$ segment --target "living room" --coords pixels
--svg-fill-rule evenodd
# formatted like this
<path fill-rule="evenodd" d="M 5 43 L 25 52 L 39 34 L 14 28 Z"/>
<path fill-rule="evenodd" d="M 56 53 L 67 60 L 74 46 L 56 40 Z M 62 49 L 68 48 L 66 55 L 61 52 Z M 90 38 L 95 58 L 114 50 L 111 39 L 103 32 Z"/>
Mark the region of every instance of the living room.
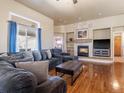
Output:
<path fill-rule="evenodd" d="M 0 22 L 0 79 L 0 93 L 124 93 L 123 67 L 124 65 L 124 20 L 123 22 L 124 14 L 124 4 L 122 0 L 115 1 L 111 0 L 97 0 L 93 1 L 89 0 L 26 0 L 0 0 L 0 9 L 1 13 Z"/>

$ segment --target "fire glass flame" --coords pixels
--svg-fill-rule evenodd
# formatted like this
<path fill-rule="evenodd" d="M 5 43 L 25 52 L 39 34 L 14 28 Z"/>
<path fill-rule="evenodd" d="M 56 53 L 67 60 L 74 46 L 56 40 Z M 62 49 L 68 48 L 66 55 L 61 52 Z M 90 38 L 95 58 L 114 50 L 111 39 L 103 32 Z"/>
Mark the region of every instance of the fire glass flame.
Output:
<path fill-rule="evenodd" d="M 79 52 L 84 53 L 88 53 L 88 49 L 85 49 L 83 48 L 79 50 L 81 51 Z"/>

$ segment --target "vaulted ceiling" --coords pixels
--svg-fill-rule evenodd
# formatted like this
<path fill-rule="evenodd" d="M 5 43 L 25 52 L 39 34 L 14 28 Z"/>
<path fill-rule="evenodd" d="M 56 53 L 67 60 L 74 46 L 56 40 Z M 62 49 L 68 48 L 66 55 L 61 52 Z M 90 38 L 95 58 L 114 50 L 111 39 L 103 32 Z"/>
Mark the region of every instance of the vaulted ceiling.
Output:
<path fill-rule="evenodd" d="M 77 4 L 73 4 L 73 0 L 16 0 L 16 1 L 21 3 L 41 13 L 55 20 L 55 25 L 63 25 L 72 23 L 76 22 L 89 20 L 99 18 L 110 16 L 112 16 L 122 14 L 124 13 L 124 0 L 78 0 L 78 2 Z"/>

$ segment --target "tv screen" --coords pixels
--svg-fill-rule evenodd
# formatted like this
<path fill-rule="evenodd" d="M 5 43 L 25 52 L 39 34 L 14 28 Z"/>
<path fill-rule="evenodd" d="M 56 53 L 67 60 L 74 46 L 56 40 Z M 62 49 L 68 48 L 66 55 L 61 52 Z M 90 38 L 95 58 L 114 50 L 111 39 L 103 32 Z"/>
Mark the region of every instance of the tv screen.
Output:
<path fill-rule="evenodd" d="M 93 41 L 93 45 L 94 49 L 110 49 L 110 39 L 106 39 L 104 40 L 95 40 Z"/>

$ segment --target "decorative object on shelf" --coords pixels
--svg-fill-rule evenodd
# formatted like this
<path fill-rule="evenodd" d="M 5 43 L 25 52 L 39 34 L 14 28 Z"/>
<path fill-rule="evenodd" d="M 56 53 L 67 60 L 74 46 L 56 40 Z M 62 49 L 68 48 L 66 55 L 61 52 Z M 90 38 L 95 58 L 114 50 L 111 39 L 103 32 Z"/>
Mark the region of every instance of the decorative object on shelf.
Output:
<path fill-rule="evenodd" d="M 88 28 L 84 28 L 86 29 L 76 29 L 76 35 L 77 39 L 87 39 L 88 37 Z"/>
<path fill-rule="evenodd" d="M 74 55 L 74 32 L 70 32 L 66 33 L 66 44 L 67 52 L 71 54 L 72 55 Z"/>
<path fill-rule="evenodd" d="M 69 41 L 72 42 L 74 41 L 73 38 L 69 38 Z"/>

